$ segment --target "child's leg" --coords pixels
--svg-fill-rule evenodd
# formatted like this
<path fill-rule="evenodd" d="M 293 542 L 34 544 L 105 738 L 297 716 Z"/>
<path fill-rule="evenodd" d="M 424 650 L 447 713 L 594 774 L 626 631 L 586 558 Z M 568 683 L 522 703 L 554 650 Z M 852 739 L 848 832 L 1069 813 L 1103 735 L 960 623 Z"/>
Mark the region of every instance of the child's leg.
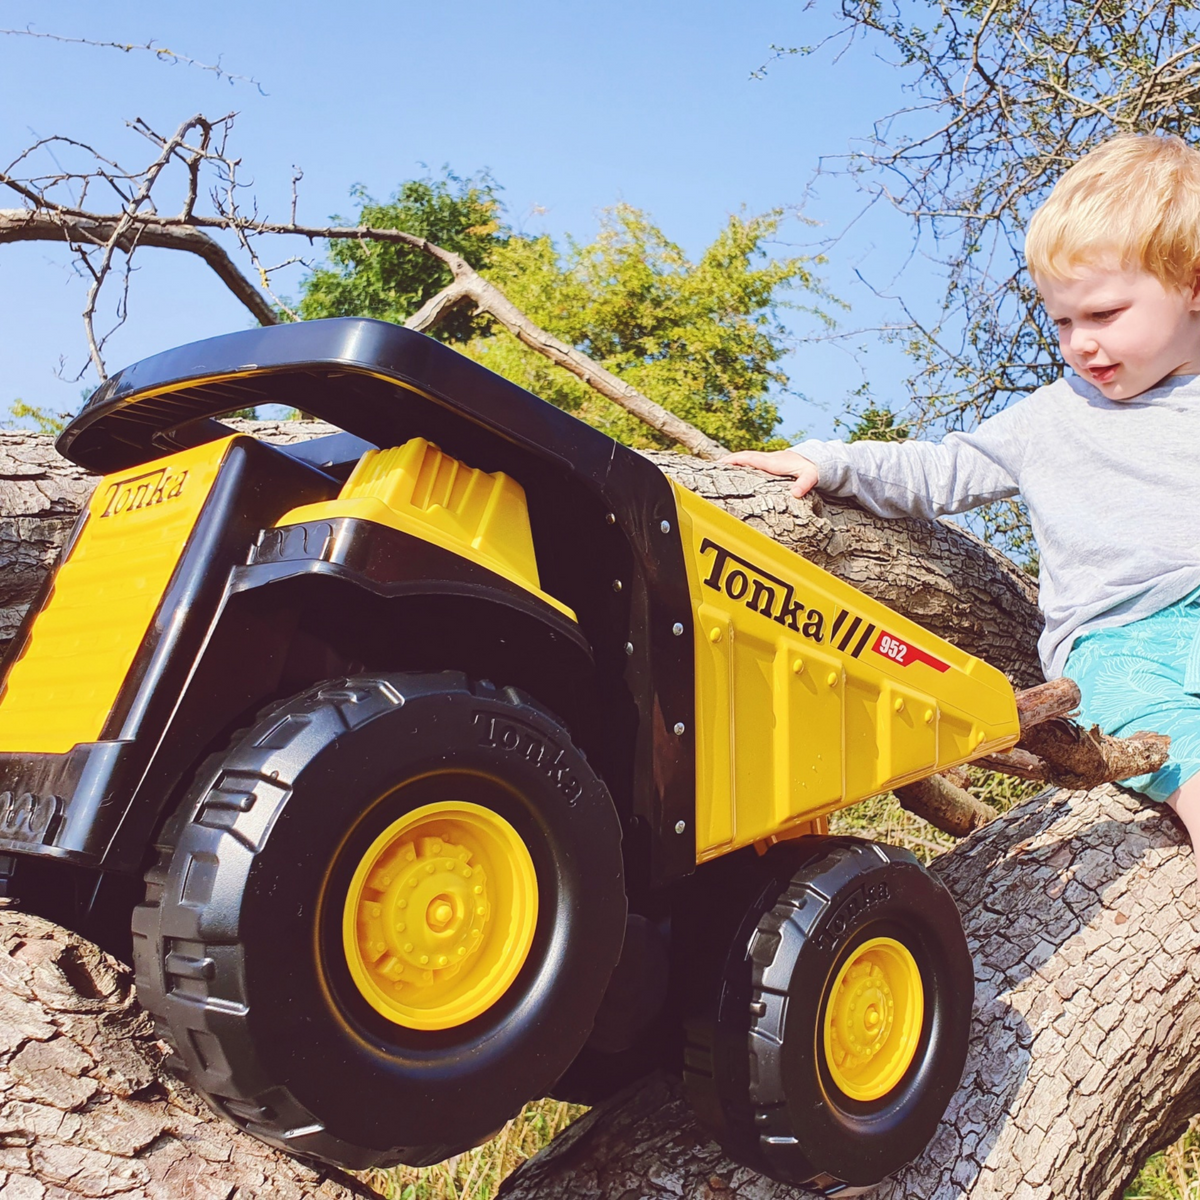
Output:
<path fill-rule="evenodd" d="M 1198 883 L 1200 886 L 1200 774 L 1190 778 L 1167 798 L 1167 802 L 1183 822 L 1191 840 Z"/>
<path fill-rule="evenodd" d="M 1171 736 L 1170 759 L 1160 771 L 1123 781 L 1124 785 L 1170 806 L 1184 823 L 1196 857 L 1197 878 L 1200 883 L 1200 607 L 1191 599 L 1129 625 L 1088 635 L 1075 644 L 1065 672 L 1079 684 L 1082 694 L 1082 724 L 1096 724 L 1107 734 L 1124 737 L 1146 729 Z"/>

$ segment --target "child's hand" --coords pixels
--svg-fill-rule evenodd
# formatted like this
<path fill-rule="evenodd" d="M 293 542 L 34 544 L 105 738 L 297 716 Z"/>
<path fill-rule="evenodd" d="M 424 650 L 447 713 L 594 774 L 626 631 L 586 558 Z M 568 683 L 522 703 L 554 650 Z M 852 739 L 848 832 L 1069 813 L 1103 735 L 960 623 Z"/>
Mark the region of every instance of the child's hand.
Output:
<path fill-rule="evenodd" d="M 814 488 L 818 481 L 818 468 L 809 460 L 792 450 L 769 451 L 743 451 L 724 456 L 717 461 L 725 465 L 751 467 L 774 475 L 793 476 L 795 481 L 791 488 L 792 495 L 798 498 L 802 497 Z"/>

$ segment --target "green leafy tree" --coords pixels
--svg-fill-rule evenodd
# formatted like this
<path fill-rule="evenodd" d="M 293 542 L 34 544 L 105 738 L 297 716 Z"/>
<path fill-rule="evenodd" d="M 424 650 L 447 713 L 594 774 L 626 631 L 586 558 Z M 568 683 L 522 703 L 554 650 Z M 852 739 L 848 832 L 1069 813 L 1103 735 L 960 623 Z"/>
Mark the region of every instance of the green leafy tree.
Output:
<path fill-rule="evenodd" d="M 789 382 L 779 364 L 790 347 L 780 310 L 801 306 L 827 322 L 826 308 L 834 304 L 813 273 L 821 259 L 772 257 L 766 249 L 784 220 L 782 210 L 756 216 L 732 215 L 711 246 L 693 263 L 641 210 L 623 204 L 604 212 L 599 237 L 588 245 L 569 239 L 563 250 L 548 237 L 516 236 L 504 222 L 496 186 L 487 176 L 464 180 L 448 173 L 444 180 L 420 180 L 403 185 L 390 205 L 363 204 L 360 223 L 413 231 L 459 253 L 539 326 L 584 352 L 649 397 L 724 444 L 738 448 L 784 445 L 773 433 L 780 417 L 775 397 Z M 337 315 L 366 315 L 401 322 L 450 280 L 441 266 L 389 245 L 337 243 L 331 251 L 332 264 L 306 279 L 299 311 L 306 319 Z M 668 446 L 653 430 L 495 325 L 460 311 L 436 333 L 488 367 L 633 446 Z M 806 290 L 815 303 L 795 306 L 784 295 L 790 289 Z"/>
<path fill-rule="evenodd" d="M 32 422 L 36 431 L 44 435 L 55 436 L 62 432 L 73 414 L 67 413 L 52 414 L 41 408 L 31 405 L 20 399 L 15 399 L 9 407 L 9 420 L 2 423 L 12 428 L 13 422 L 21 422 L 18 428 L 29 428 L 24 422 Z"/>
<path fill-rule="evenodd" d="M 305 320 L 336 316 L 369 316 L 400 323 L 451 280 L 442 264 L 406 248 L 381 242 L 337 240 L 329 242 L 329 264 L 317 269 L 305 280 L 298 312 Z M 479 271 L 490 265 L 494 252 L 510 239 L 511 232 L 501 219 L 503 211 L 496 185 L 486 173 L 463 179 L 447 170 L 442 178 L 426 177 L 404 183 L 387 203 L 376 202 L 359 186 L 351 191 L 360 206 L 353 224 L 409 232 L 461 255 Z M 477 333 L 476 322 L 466 310 L 456 310 L 441 323 L 434 334 L 446 342 L 463 342 Z"/>

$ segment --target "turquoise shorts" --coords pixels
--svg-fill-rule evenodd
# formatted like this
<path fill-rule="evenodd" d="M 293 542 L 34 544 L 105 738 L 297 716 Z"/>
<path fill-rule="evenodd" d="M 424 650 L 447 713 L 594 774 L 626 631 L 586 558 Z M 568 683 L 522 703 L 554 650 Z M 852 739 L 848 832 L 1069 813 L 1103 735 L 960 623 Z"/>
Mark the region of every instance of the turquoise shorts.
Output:
<path fill-rule="evenodd" d="M 1063 672 L 1078 684 L 1082 692 L 1081 719 L 1087 726 L 1098 725 L 1104 733 L 1121 737 L 1145 730 L 1171 736 L 1170 759 L 1159 771 L 1122 781 L 1124 785 L 1162 802 L 1192 776 L 1200 773 L 1200 592 L 1195 592 L 1174 605 L 1128 625 L 1088 633 L 1074 643 Z"/>

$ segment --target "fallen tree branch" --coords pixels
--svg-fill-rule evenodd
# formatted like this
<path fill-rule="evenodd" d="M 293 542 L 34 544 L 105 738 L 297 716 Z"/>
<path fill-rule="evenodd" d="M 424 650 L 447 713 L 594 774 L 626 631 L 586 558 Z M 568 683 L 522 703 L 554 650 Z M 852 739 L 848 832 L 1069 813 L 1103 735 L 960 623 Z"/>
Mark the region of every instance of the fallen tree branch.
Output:
<path fill-rule="evenodd" d="M 1061 677 L 1016 693 L 1016 704 L 1020 726 L 1023 731 L 1052 718 L 1064 717 L 1078 709 L 1081 699 L 1080 689 L 1074 681 L 1065 677 Z"/>
<path fill-rule="evenodd" d="M 461 257 L 454 255 L 450 266 L 455 275 L 454 283 L 431 299 L 405 322 L 406 327 L 421 330 L 429 328 L 456 306 L 468 300 L 474 303 L 477 311 L 491 316 L 523 343 L 574 375 L 607 399 L 617 404 L 652 428 L 701 458 L 712 460 L 726 453 L 726 448 L 617 377 L 590 358 L 536 325 L 496 287 L 477 273 Z"/>
<path fill-rule="evenodd" d="M 1086 730 L 1067 720 L 1055 719 L 1036 726 L 1023 735 L 1018 747 L 1037 755 L 1047 766 L 1047 780 L 1061 787 L 1088 789 L 1104 782 L 1115 781 L 1153 772 L 1161 768 L 1168 758 L 1170 739 L 1163 735 L 1143 731 L 1128 738 L 1116 738 L 1102 733 L 1096 725 Z"/>

